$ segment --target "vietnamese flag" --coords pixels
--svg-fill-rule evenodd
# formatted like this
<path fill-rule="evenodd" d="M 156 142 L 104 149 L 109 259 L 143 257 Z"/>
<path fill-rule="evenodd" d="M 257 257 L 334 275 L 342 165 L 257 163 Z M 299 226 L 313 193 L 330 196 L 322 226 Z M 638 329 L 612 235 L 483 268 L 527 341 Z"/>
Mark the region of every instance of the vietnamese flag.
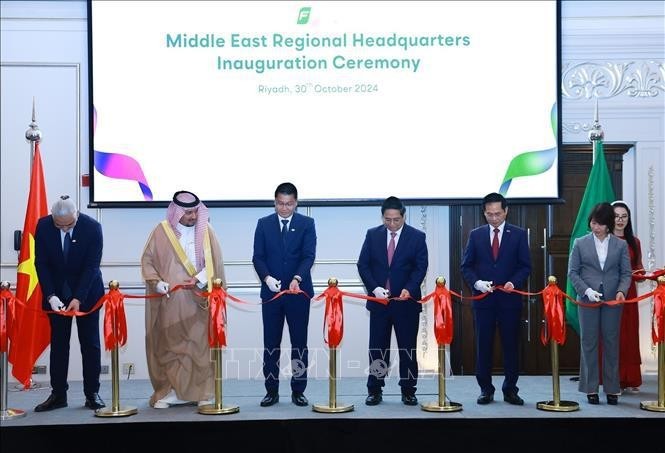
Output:
<path fill-rule="evenodd" d="M 34 237 L 37 223 L 40 218 L 48 214 L 45 185 L 39 143 L 36 141 L 30 183 L 30 188 L 18 262 L 16 298 L 26 304 L 16 303 L 16 323 L 11 341 L 9 355 L 9 361 L 12 365 L 12 375 L 27 388 L 29 386 L 33 367 L 36 361 L 50 343 L 50 324 L 47 316 L 42 309 L 42 293 L 35 267 L 35 242 Z"/>

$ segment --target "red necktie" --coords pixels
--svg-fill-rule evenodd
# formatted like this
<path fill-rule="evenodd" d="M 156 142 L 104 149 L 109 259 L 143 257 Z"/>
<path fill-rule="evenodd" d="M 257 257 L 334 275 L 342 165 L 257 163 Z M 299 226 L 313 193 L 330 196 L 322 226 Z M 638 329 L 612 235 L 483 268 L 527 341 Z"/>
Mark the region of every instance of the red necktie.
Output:
<path fill-rule="evenodd" d="M 390 232 L 391 238 L 388 245 L 387 253 L 388 265 L 390 266 L 394 255 L 396 246 L 395 245 L 395 241 L 396 233 L 394 232 Z"/>
<path fill-rule="evenodd" d="M 494 260 L 497 260 L 499 253 L 499 231 L 501 231 L 497 228 L 494 228 L 494 235 L 492 241 L 492 252 Z"/>
<path fill-rule="evenodd" d="M 394 232 L 390 232 L 391 238 L 388 245 L 387 251 L 387 255 L 388 265 L 390 266 L 394 255 L 396 246 L 395 245 L 395 241 L 396 233 Z M 389 279 L 386 283 L 386 288 L 389 292 L 390 290 L 390 282 Z"/>

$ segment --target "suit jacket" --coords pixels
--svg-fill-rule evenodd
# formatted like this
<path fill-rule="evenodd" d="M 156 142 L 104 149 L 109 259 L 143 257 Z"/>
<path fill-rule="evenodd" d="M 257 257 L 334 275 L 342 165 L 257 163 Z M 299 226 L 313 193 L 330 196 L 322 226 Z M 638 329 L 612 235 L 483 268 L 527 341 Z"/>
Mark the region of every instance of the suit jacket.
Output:
<path fill-rule="evenodd" d="M 256 271 L 261 281 L 261 300 L 268 300 L 276 294 L 271 291 L 264 282 L 265 278 L 269 275 L 281 281 L 282 285 L 281 290 L 287 289 L 295 274 L 302 278 L 300 288 L 308 294 L 313 297 L 313 286 L 310 270 L 314 263 L 316 252 L 316 236 L 314 219 L 294 212 L 286 239 L 286 245 L 282 242 L 281 229 L 282 225 L 276 213 L 269 215 L 258 220 L 254 238 L 254 250 L 252 260 Z"/>
<path fill-rule="evenodd" d="M 372 291 L 377 287 L 385 287 L 389 278 L 392 296 L 398 296 L 403 289 L 407 289 L 415 301 L 421 299 L 421 285 L 426 275 L 428 264 L 428 253 L 425 233 L 404 223 L 390 267 L 387 258 L 387 228 L 383 225 L 368 230 L 360 254 L 357 264 L 359 273 L 368 294 L 373 296 Z M 365 307 L 369 310 L 383 309 L 383 305 L 373 301 L 368 301 Z M 420 312 L 422 308 L 421 304 L 413 301 L 407 301 L 414 309 Z"/>
<path fill-rule="evenodd" d="M 526 281 L 531 270 L 530 254 L 525 230 L 514 225 L 506 223 L 504 228 L 497 260 L 493 258 L 491 246 L 489 225 L 484 225 L 471 231 L 462 261 L 461 268 L 464 279 L 476 295 L 481 293 L 474 288 L 474 283 L 478 280 L 492 281 L 494 285 L 501 285 L 511 281 L 516 288 L 523 286 Z M 521 309 L 521 296 L 517 294 L 509 294 L 498 290 L 483 299 L 473 302 L 473 307 L 477 309 L 503 308 L 510 309 Z"/>
<path fill-rule="evenodd" d="M 603 268 L 601 270 L 592 232 L 575 240 L 569 260 L 568 276 L 580 300 L 588 300 L 584 293 L 589 287 L 598 292 L 602 284 L 603 299 L 608 300 L 613 300 L 617 292 L 621 291 L 626 296 L 631 282 L 631 267 L 627 243 L 623 240 L 619 239 L 612 235 L 609 236 L 608 251 L 606 260 Z"/>
<path fill-rule="evenodd" d="M 38 222 L 35 235 L 35 266 L 44 297 L 42 305 L 45 310 L 51 310 L 47 299 L 54 294 L 61 298 L 62 302 L 67 305 L 70 300 L 63 299 L 63 288 L 66 281 L 71 292 L 71 297 L 80 300 L 80 311 L 89 311 L 104 294 L 104 287 L 100 267 L 103 244 L 102 228 L 98 222 L 84 214 L 79 214 L 72 236 L 72 241 L 66 263 L 64 258 L 60 230 L 54 226 L 52 215 L 41 218 Z"/>

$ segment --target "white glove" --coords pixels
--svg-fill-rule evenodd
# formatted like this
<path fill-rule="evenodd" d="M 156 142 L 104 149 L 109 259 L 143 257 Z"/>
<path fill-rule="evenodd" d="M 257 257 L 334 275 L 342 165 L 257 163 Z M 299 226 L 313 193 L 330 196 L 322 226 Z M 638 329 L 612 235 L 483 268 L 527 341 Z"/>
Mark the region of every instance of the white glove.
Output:
<path fill-rule="evenodd" d="M 591 288 L 587 288 L 585 292 L 586 297 L 591 301 L 594 302 L 598 302 L 600 301 L 603 294 L 596 291 Z"/>
<path fill-rule="evenodd" d="M 169 283 L 163 281 L 159 281 L 156 285 L 155 288 L 158 293 L 163 294 L 167 294 L 169 291 Z"/>
<path fill-rule="evenodd" d="M 50 297 L 48 301 L 51 306 L 53 312 L 54 311 L 59 311 L 64 310 L 65 306 L 62 302 L 57 296 L 54 295 Z"/>
<path fill-rule="evenodd" d="M 381 299 L 385 298 L 389 298 L 390 294 L 389 295 L 389 291 L 382 287 L 378 287 L 373 290 L 373 294 L 374 294 L 376 298 L 381 298 Z"/>
<path fill-rule="evenodd" d="M 493 292 L 492 283 L 494 282 L 490 281 L 487 281 L 479 280 L 474 283 L 474 288 L 482 293 Z"/>
<path fill-rule="evenodd" d="M 281 281 L 276 279 L 275 278 L 271 276 L 267 276 L 265 280 L 266 285 L 268 286 L 269 290 L 276 293 L 280 291 L 281 287 Z"/>

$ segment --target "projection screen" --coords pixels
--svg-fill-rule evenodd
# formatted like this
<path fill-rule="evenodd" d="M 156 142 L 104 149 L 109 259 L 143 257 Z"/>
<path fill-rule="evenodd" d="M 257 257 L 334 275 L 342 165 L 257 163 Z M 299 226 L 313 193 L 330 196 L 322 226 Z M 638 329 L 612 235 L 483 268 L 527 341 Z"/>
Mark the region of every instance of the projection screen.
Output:
<path fill-rule="evenodd" d="M 560 132 L 558 110 L 560 15 L 557 1 L 333 2 L 89 1 L 89 40 L 91 207 L 161 205 L 177 190 L 188 189 L 213 206 L 248 206 L 269 203 L 277 184 L 289 180 L 299 187 L 301 204 L 364 204 L 393 194 L 409 202 L 444 204 L 475 200 L 494 190 L 516 200 L 543 202 L 558 200 Z"/>

